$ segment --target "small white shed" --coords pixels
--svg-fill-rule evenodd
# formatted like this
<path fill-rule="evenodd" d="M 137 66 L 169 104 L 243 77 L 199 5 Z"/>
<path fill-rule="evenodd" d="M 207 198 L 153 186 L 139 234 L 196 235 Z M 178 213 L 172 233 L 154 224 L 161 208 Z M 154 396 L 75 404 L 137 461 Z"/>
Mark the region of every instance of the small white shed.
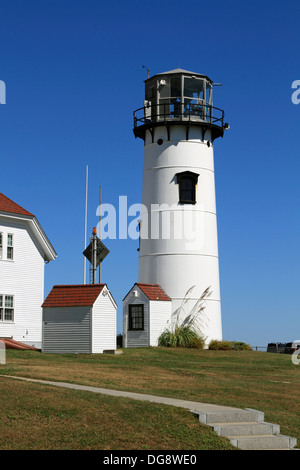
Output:
<path fill-rule="evenodd" d="M 123 347 L 127 348 L 140 347 L 157 346 L 159 337 L 168 325 L 171 318 L 171 310 L 172 302 L 169 297 L 158 284 L 152 284 L 136 283 L 123 300 Z"/>
<path fill-rule="evenodd" d="M 103 353 L 104 350 L 116 350 L 116 314 L 117 306 L 106 284 L 85 284 L 83 285 L 57 285 L 53 287 L 43 304 L 43 326 L 42 351 L 46 353 Z"/>

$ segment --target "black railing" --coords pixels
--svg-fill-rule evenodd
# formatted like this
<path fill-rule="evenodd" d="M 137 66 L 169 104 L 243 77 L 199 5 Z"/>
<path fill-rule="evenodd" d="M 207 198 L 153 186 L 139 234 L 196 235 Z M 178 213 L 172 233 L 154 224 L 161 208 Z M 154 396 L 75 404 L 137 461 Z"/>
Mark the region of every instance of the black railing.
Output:
<path fill-rule="evenodd" d="M 220 127 L 224 127 L 224 111 L 220 109 L 207 104 L 203 102 L 198 104 L 194 103 L 176 101 L 170 100 L 165 100 L 159 104 L 151 105 L 150 104 L 138 109 L 133 113 L 134 117 L 134 128 L 147 124 L 156 123 L 161 123 L 169 121 L 203 122 L 208 124 L 212 124 Z"/>

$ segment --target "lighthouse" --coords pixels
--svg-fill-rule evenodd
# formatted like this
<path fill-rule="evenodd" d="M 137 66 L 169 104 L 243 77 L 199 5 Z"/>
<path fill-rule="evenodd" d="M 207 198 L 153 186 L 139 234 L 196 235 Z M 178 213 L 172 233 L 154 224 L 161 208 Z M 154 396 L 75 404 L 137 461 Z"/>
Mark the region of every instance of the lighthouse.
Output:
<path fill-rule="evenodd" d="M 149 77 L 145 82 L 144 105 L 134 112 L 134 136 L 144 141 L 144 156 L 143 181 L 140 229 L 138 281 L 130 293 L 134 293 L 134 304 L 143 305 L 143 297 L 139 290 L 151 286 L 164 292 L 169 301 L 168 305 L 160 303 L 160 307 L 150 314 L 148 309 L 143 309 L 143 323 L 145 329 L 155 328 L 158 335 L 166 321 L 167 315 L 174 319 L 180 316 L 182 320 L 194 311 L 204 291 L 209 289 L 210 295 L 204 301 L 205 308 L 200 317 L 201 330 L 207 344 L 213 339 L 222 340 L 222 330 L 217 225 L 214 165 L 214 145 L 217 138 L 222 137 L 228 126 L 224 121 L 224 111 L 213 106 L 213 82 L 208 76 L 180 69 L 176 69 Z M 128 327 L 130 323 L 128 306 L 133 299 L 125 297 L 124 302 L 124 314 L 125 340 L 129 339 L 131 333 L 136 339 L 139 334 Z M 141 315 L 142 311 L 136 308 L 136 316 Z M 163 313 L 162 305 L 168 313 Z"/>

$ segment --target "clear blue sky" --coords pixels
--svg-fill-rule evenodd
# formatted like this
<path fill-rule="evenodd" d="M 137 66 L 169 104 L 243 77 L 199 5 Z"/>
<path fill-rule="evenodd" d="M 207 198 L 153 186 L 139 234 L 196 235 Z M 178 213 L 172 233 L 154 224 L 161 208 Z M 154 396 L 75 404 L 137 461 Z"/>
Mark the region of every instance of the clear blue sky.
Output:
<path fill-rule="evenodd" d="M 141 201 L 143 154 L 143 141 L 134 139 L 132 112 L 143 104 L 145 72 L 142 65 L 149 67 L 151 75 L 179 67 L 207 75 L 224 86 L 215 88 L 214 105 L 225 110 L 225 117 L 231 127 L 224 137 L 215 142 L 215 159 L 222 313 L 224 339 L 244 341 L 253 345 L 264 346 L 270 341 L 289 341 L 300 338 L 299 302 L 299 235 L 300 105 L 291 103 L 292 81 L 300 79 L 299 56 L 299 22 L 300 4 L 298 0 L 222 1 L 129 1 L 101 2 L 97 0 L 0 0 L 0 41 L 1 45 L 0 78 L 7 86 L 6 105 L 0 105 L 0 191 L 36 215 L 58 254 L 58 258 L 45 267 L 45 297 L 54 284 L 83 283 L 85 172 L 89 166 L 88 233 L 97 222 L 96 210 L 102 186 L 102 202 L 118 205 L 119 195 L 127 195 L 129 205 Z M 137 278 L 138 259 L 137 241 L 127 240 L 106 240 L 110 253 L 102 264 L 103 282 L 107 283 L 118 304 L 118 330 L 122 332 L 122 300 Z"/>

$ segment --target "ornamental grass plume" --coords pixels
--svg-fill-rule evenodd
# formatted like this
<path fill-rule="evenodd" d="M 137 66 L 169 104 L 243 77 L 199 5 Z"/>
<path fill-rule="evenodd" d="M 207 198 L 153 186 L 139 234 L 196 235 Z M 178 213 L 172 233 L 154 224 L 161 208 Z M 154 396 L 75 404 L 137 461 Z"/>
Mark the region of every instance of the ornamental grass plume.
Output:
<path fill-rule="evenodd" d="M 207 297 L 211 295 L 210 287 L 206 288 L 200 297 L 195 303 L 190 311 L 181 322 L 180 318 L 189 300 L 188 296 L 194 287 L 193 285 L 186 293 L 180 307 L 177 311 L 175 320 L 170 328 L 166 328 L 157 341 L 159 346 L 192 348 L 203 349 L 205 344 L 205 339 L 201 331 L 203 316 L 205 307 L 203 304 Z"/>

